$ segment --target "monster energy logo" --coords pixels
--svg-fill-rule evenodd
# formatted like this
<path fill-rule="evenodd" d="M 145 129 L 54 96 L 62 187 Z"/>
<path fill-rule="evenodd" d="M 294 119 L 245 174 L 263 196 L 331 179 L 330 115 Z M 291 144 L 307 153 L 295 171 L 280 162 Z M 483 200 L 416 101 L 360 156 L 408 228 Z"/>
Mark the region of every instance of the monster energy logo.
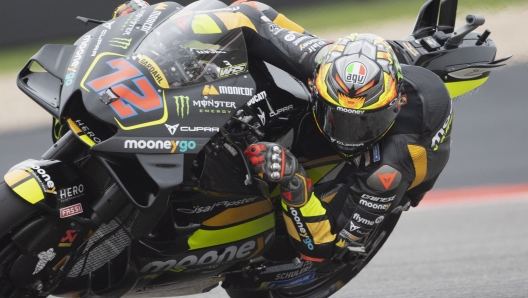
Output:
<path fill-rule="evenodd" d="M 189 101 L 189 97 L 187 96 L 174 96 L 176 107 L 176 109 L 177 115 L 182 117 L 190 115 L 189 114 L 189 107 L 190 109 Z"/>
<path fill-rule="evenodd" d="M 130 46 L 132 39 L 122 38 L 114 38 L 109 41 L 110 45 L 110 46 L 117 47 L 121 48 L 126 50 Z"/>

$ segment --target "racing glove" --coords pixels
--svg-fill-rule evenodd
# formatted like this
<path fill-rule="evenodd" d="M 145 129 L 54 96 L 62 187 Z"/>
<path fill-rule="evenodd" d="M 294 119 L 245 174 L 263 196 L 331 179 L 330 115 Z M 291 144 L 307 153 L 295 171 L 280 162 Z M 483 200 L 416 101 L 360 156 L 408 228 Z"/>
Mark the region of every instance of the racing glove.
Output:
<path fill-rule="evenodd" d="M 129 14 L 141 9 L 142 9 L 147 7 L 151 5 L 145 1 L 141 0 L 130 0 L 119 6 L 114 10 L 114 13 L 112 18 L 115 18 Z"/>
<path fill-rule="evenodd" d="M 261 142 L 250 145 L 243 154 L 246 156 L 256 172 L 265 182 L 272 183 L 279 183 L 281 186 L 282 199 L 288 205 L 294 207 L 300 207 L 307 203 L 312 193 L 313 189 L 311 181 L 304 169 L 299 164 L 294 155 L 288 150 L 275 143 Z"/>

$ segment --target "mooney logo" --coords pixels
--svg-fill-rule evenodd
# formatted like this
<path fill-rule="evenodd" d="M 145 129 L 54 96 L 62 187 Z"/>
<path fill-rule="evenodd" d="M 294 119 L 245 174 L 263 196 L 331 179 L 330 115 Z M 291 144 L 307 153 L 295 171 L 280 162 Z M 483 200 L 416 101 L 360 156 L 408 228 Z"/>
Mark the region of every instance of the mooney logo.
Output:
<path fill-rule="evenodd" d="M 337 110 L 343 112 L 351 114 L 356 114 L 360 115 L 364 113 L 364 111 L 351 109 L 341 107 L 337 107 Z"/>
<path fill-rule="evenodd" d="M 176 109 L 177 115 L 183 118 L 189 115 L 189 108 L 190 110 L 189 101 L 189 97 L 187 96 L 174 96 L 173 98 L 175 99 Z"/>
<path fill-rule="evenodd" d="M 174 135 L 176 132 L 178 128 L 179 124 L 173 125 L 172 126 L 167 124 L 165 124 L 165 125 L 169 131 L 171 135 Z"/>
<path fill-rule="evenodd" d="M 208 265 L 245 259 L 249 256 L 255 255 L 260 252 L 271 239 L 273 234 L 269 234 L 266 239 L 260 238 L 256 240 L 251 240 L 246 242 L 239 246 L 230 246 L 224 249 L 214 250 L 209 251 L 202 255 L 188 255 L 179 261 L 175 260 L 157 261 L 146 264 L 140 271 L 142 273 L 154 273 L 198 265 Z"/>
<path fill-rule="evenodd" d="M 65 77 L 65 85 L 68 86 L 72 84 L 76 74 L 78 66 L 79 66 L 84 54 L 89 41 L 90 41 L 91 37 L 90 35 L 85 35 L 82 39 L 75 53 L 72 61 L 67 70 L 67 73 Z"/>
<path fill-rule="evenodd" d="M 44 169 L 40 168 L 40 166 L 32 164 L 28 165 L 28 166 L 32 171 L 34 173 L 38 174 L 37 177 L 45 186 L 44 188 L 46 193 L 51 193 L 56 194 L 56 190 L 54 182 L 52 181 L 50 176 Z"/>
<path fill-rule="evenodd" d="M 221 78 L 233 75 L 236 75 L 240 73 L 245 72 L 247 65 L 247 63 L 242 63 L 237 65 L 231 66 L 229 66 L 225 68 L 221 68 L 218 77 Z"/>
<path fill-rule="evenodd" d="M 307 247 L 310 250 L 314 250 L 315 246 L 314 248 L 313 242 L 308 232 L 304 226 L 303 222 L 300 217 L 302 216 L 297 209 L 290 207 L 289 208 L 290 214 L 291 214 L 295 223 L 295 225 L 300 236 L 304 238 L 302 241 Z"/>
<path fill-rule="evenodd" d="M 126 50 L 130 46 L 132 39 L 130 38 L 114 38 L 109 41 L 110 46 L 115 47 L 121 48 Z"/>
<path fill-rule="evenodd" d="M 126 140 L 124 143 L 124 149 L 137 149 L 160 150 L 170 150 L 170 153 L 178 152 L 183 153 L 188 150 L 192 150 L 196 148 L 196 142 L 192 141 L 188 141 L 160 140 Z"/>

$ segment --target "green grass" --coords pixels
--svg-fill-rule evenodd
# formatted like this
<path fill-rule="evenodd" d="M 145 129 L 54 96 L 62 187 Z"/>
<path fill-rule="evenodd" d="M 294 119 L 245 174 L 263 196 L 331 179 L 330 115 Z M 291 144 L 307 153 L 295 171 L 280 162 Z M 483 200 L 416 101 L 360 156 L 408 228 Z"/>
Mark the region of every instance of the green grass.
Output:
<path fill-rule="evenodd" d="M 286 9 L 281 12 L 289 18 L 302 26 L 309 31 L 313 32 L 321 30 L 344 27 L 350 27 L 367 24 L 372 22 L 399 19 L 410 19 L 414 22 L 422 5 L 427 1 L 423 0 L 371 0 L 349 1 L 343 1 L 333 2 L 315 7 L 309 7 L 301 9 Z M 512 5 L 528 3 L 528 0 L 459 0 L 458 11 L 459 15 L 470 11 L 473 13 L 480 13 Z"/>
<path fill-rule="evenodd" d="M 339 2 L 330 2 L 317 6 L 281 10 L 287 17 L 305 27 L 308 31 L 315 32 L 322 30 L 327 30 L 340 27 L 351 28 L 356 25 L 362 25 L 378 21 L 382 21 L 398 19 L 408 19 L 414 21 L 420 8 L 426 0 L 363 0 L 351 1 L 343 0 Z M 20 70 L 25 64 L 40 48 L 44 43 L 36 45 L 19 47 L 10 49 L 0 49 L 0 72 L 8 72 Z M 479 13 L 511 5 L 524 4 L 528 3 L 528 0 L 459 0 L 459 14 L 470 12 Z M 47 43 L 61 43 L 72 44 L 73 40 L 63 41 Z"/>

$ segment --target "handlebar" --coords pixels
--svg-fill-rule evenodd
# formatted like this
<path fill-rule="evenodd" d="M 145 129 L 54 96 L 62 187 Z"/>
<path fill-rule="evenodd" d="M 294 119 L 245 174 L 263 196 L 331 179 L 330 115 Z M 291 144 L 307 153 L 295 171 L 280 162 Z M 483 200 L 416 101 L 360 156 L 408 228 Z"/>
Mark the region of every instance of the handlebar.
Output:
<path fill-rule="evenodd" d="M 463 26 L 456 29 L 455 30 L 445 44 L 446 48 L 455 48 L 459 46 L 462 42 L 465 36 L 477 28 L 485 23 L 485 17 L 481 15 L 475 15 L 468 15 L 466 18 L 466 24 Z"/>

